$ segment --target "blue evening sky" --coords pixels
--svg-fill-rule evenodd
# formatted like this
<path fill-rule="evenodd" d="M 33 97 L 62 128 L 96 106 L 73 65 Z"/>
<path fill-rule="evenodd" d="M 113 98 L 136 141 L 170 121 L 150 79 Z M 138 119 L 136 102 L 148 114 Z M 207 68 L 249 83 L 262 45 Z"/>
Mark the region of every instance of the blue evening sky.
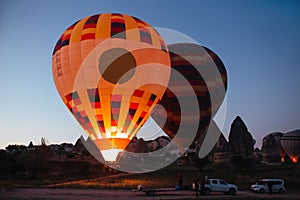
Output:
<path fill-rule="evenodd" d="M 51 65 L 51 58 L 54 45 L 63 31 L 74 22 L 87 16 L 99 13 L 116 12 L 135 16 L 149 23 L 153 26 L 168 28 L 181 32 L 191 37 L 203 45 L 215 51 L 225 64 L 228 74 L 227 111 L 224 134 L 228 136 L 231 123 L 238 114 L 242 117 L 257 142 L 256 146 L 261 147 L 261 140 L 266 134 L 276 131 L 285 132 L 300 128 L 300 77 L 300 1 L 284 1 L 268 0 L 250 1 L 246 0 L 230 1 L 164 1 L 152 0 L 147 1 L 133 0 L 129 1 L 55 0 L 48 1 L 36 0 L 1 0 L 0 5 L 0 95 L 0 149 L 10 144 L 23 144 L 28 145 L 31 140 L 35 144 L 39 144 L 41 137 L 45 137 L 50 143 L 75 142 L 79 136 L 76 132 L 74 122 L 70 114 L 59 97 L 52 78 Z"/>

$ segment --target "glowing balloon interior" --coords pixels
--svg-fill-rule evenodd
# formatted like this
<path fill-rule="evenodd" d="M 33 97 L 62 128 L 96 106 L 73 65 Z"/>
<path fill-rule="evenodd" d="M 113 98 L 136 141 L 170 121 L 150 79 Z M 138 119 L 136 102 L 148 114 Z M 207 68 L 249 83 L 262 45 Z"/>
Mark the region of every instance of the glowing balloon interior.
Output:
<path fill-rule="evenodd" d="M 154 106 L 163 97 L 170 75 L 170 62 L 168 50 L 163 40 L 156 30 L 144 21 L 124 14 L 109 13 L 90 16 L 78 21 L 65 30 L 59 39 L 54 49 L 52 59 L 52 66 L 53 78 L 58 91 L 64 103 L 85 131 L 97 146 L 106 160 L 114 160 L 118 152 L 124 150 L 139 129 L 149 117 L 150 113 Z"/>
<path fill-rule="evenodd" d="M 300 131 L 298 130 L 295 131 L 287 133 L 282 136 L 280 141 L 283 148 L 288 155 L 292 161 L 292 162 L 297 163 L 300 155 Z"/>

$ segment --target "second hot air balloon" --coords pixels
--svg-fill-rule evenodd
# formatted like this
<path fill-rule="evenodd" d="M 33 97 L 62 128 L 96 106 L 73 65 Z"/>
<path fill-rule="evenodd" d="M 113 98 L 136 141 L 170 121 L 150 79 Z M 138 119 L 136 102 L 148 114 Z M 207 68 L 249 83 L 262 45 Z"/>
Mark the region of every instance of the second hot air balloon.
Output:
<path fill-rule="evenodd" d="M 292 162 L 297 163 L 300 155 L 300 130 L 296 130 L 291 132 L 290 132 L 283 135 L 282 136 L 280 140 L 282 146 L 285 151 L 288 155 L 292 161 Z"/>
<path fill-rule="evenodd" d="M 205 137 L 210 122 L 217 112 L 225 97 L 227 86 L 227 74 L 225 66 L 219 57 L 211 50 L 198 44 L 190 43 L 178 43 L 176 44 L 168 45 L 170 56 L 172 70 L 168 88 L 159 104 L 163 107 L 156 108 L 152 114 L 154 119 L 161 127 L 168 136 L 172 139 L 176 136 L 178 141 L 186 140 L 186 141 L 191 139 L 191 126 L 197 126 L 196 133 L 191 140 L 197 141 L 201 138 Z M 181 107 L 179 99 L 188 105 L 183 108 Z M 187 92 L 187 84 L 192 87 L 193 92 Z M 183 120 L 181 116 L 183 112 L 187 115 L 186 120 Z M 178 131 L 180 127 L 183 134 L 178 137 Z M 197 106 L 199 107 L 200 114 L 194 110 Z M 192 101 L 194 96 L 196 97 L 196 102 Z M 162 109 L 166 110 L 166 113 L 161 112 Z M 183 77 L 183 79 L 179 78 L 178 74 Z M 188 142 L 182 142 L 185 144 L 191 144 Z M 173 87 L 173 91 L 169 89 Z M 166 122 L 164 115 L 166 115 Z"/>

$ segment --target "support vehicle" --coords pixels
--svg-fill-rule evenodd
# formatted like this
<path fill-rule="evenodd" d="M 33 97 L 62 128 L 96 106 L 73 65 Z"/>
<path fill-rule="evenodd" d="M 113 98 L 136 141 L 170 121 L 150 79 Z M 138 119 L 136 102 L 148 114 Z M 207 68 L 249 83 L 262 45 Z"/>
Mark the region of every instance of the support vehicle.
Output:
<path fill-rule="evenodd" d="M 285 192 L 286 192 L 286 188 L 283 179 L 263 179 L 250 186 L 250 190 L 254 192 L 261 193 L 269 193 L 269 185 L 272 189 L 272 193 L 277 193 L 281 194 Z"/>
<path fill-rule="evenodd" d="M 235 195 L 238 190 L 237 186 L 233 184 L 230 184 L 225 181 L 221 179 L 208 179 L 205 184 L 204 187 L 204 191 L 203 191 L 205 195 L 209 195 L 212 192 L 223 192 L 223 193 L 231 195 Z M 199 189 L 202 187 L 198 187 Z M 194 189 L 194 184 L 193 187 Z"/>

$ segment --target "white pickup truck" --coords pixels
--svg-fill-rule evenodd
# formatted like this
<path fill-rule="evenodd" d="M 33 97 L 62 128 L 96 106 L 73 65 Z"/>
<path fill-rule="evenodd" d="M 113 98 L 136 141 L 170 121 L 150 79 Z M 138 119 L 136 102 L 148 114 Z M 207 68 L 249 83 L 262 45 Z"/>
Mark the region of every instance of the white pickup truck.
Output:
<path fill-rule="evenodd" d="M 230 184 L 223 180 L 219 179 L 208 179 L 205 184 L 204 189 L 204 193 L 205 195 L 209 195 L 212 192 L 222 192 L 226 194 L 235 195 L 238 190 L 237 186 L 233 184 Z"/>

